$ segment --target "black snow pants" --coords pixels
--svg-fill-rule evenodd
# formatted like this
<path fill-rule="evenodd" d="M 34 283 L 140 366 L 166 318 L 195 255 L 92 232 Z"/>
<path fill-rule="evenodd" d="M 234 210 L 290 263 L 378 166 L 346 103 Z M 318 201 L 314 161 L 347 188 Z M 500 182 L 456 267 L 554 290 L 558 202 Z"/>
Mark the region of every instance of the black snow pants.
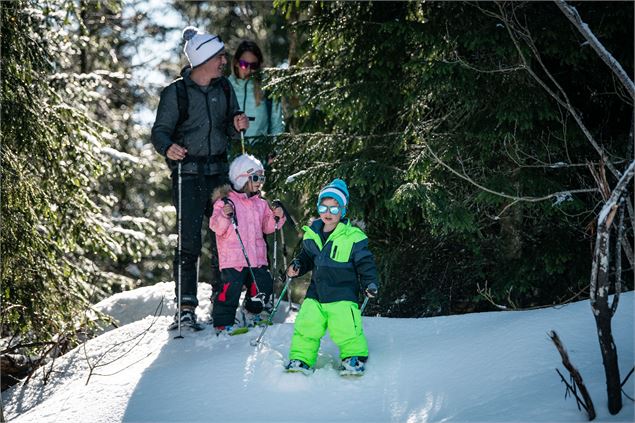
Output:
<path fill-rule="evenodd" d="M 257 288 L 253 285 L 252 278 L 249 268 L 245 267 L 239 271 L 235 269 L 223 269 L 221 272 L 222 288 L 214 294 L 214 303 L 212 315 L 214 326 L 220 326 L 233 325 L 243 286 L 247 287 L 245 309 L 250 312 L 256 314 L 260 313 L 263 309 L 263 304 L 258 301 L 252 301 L 251 297 L 255 296 L 259 291 L 265 294 L 264 304 L 269 303 L 273 289 L 273 279 L 266 265 L 256 268 L 252 268 L 257 284 Z"/>
<path fill-rule="evenodd" d="M 211 241 L 212 283 L 214 291 L 218 289 L 220 281 L 220 273 L 218 269 L 218 256 L 214 234 L 209 228 L 209 220 L 212 210 L 211 199 L 214 189 L 227 182 L 227 178 L 225 174 L 212 175 L 182 174 L 181 181 L 181 211 L 182 215 L 181 224 L 181 299 L 182 305 L 198 306 L 197 293 L 197 264 L 202 246 L 202 227 L 206 228 L 206 232 L 210 235 Z M 175 169 L 172 174 L 172 186 L 173 202 L 177 211 L 177 232 L 178 230 L 178 174 Z M 179 260 L 177 247 L 175 251 L 173 265 L 173 273 L 175 282 L 175 296 L 178 301 L 178 268 Z"/>

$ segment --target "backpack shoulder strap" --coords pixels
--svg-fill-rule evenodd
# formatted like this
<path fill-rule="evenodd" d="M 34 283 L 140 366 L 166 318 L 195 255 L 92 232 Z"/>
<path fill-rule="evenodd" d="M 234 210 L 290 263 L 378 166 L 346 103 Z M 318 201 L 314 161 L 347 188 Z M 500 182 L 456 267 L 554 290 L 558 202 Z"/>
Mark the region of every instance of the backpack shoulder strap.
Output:
<path fill-rule="evenodd" d="M 189 115 L 188 111 L 189 107 L 189 99 L 185 82 L 182 78 L 177 78 L 173 83 L 176 89 L 178 110 L 179 112 L 179 117 L 175 129 L 179 127 L 188 119 Z"/>
<path fill-rule="evenodd" d="M 226 101 L 226 114 L 227 118 L 233 117 L 232 115 L 230 105 L 231 107 L 231 91 L 232 89 L 229 81 L 226 77 L 222 76 L 221 79 L 220 84 L 222 88 L 225 95 Z"/>

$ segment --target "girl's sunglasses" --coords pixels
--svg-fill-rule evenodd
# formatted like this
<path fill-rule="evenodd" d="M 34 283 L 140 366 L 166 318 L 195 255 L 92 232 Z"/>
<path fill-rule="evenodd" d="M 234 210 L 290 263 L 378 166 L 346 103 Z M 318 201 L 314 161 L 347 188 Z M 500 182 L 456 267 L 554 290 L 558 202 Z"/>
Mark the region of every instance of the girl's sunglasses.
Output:
<path fill-rule="evenodd" d="M 250 68 L 253 70 L 257 70 L 259 67 L 260 66 L 258 62 L 248 62 L 244 60 L 240 60 L 238 61 L 240 69 L 245 69 Z"/>
<path fill-rule="evenodd" d="M 259 182 L 264 183 L 266 179 L 267 178 L 263 175 L 254 174 L 249 176 L 249 180 L 250 180 L 256 183 Z"/>
<path fill-rule="evenodd" d="M 338 206 L 332 206 L 320 205 L 317 207 L 318 213 L 323 214 L 329 211 L 331 214 L 336 215 L 340 212 L 341 208 Z"/>

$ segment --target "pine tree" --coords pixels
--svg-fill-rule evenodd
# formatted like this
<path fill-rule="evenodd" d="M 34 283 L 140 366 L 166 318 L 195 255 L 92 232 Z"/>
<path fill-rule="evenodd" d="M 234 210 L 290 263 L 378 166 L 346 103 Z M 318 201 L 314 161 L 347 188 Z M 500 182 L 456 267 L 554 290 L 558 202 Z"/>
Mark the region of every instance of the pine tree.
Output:
<path fill-rule="evenodd" d="M 585 162 L 599 166 L 599 158 L 574 123 L 524 69 L 517 50 L 504 25 L 492 15 L 496 3 L 432 2 L 386 2 L 364 3 L 311 3 L 297 25 L 310 41 L 298 67 L 277 73 L 277 87 L 298 100 L 299 134 L 280 141 L 281 156 L 276 171 L 281 175 L 297 175 L 293 184 L 275 183 L 310 199 L 331 177 L 344 177 L 351 186 L 351 216 L 364 221 L 381 264 L 385 284 L 381 310 L 389 315 L 425 315 L 491 308 L 476 292 L 479 285 L 493 302 L 522 307 L 564 301 L 588 286 L 589 238 L 585 231 L 600 197 Z M 574 74 L 559 81 L 574 94 L 575 105 L 593 117 L 592 129 L 603 137 L 607 150 L 618 160 L 626 157 L 632 106 L 616 97 L 597 94 L 612 91 L 613 80 L 591 53 L 583 49 L 555 5 L 539 3 L 510 4 L 519 22 L 526 22 L 538 48 L 555 75 Z M 587 5 L 597 27 L 625 64 L 632 61 L 632 24 L 632 6 L 618 11 L 611 5 Z M 306 216 L 315 213 L 307 207 Z"/>

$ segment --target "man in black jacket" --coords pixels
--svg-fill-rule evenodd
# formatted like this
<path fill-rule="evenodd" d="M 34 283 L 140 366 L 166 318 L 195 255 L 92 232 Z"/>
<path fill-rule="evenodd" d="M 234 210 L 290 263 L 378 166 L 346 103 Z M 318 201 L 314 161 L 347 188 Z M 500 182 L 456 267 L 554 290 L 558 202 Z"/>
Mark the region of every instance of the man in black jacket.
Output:
<path fill-rule="evenodd" d="M 172 185 L 173 201 L 178 210 L 178 186 L 177 163 L 181 161 L 181 314 L 177 313 L 171 328 L 177 328 L 179 319 L 182 325 L 197 328 L 195 309 L 198 304 L 197 295 L 197 263 L 202 244 L 201 227 L 203 223 L 208 227 L 208 221 L 203 222 L 213 190 L 227 181 L 228 167 L 227 152 L 228 142 L 249 126 L 247 116 L 239 111 L 235 93 L 223 75 L 223 70 L 227 62 L 223 41 L 218 36 L 203 33 L 190 26 L 183 31 L 185 42 L 184 50 L 191 67 L 183 71 L 182 77 L 165 88 L 161 93 L 156 119 L 152 129 L 152 142 L 156 150 L 167 158 L 172 172 Z M 174 269 L 174 279 L 178 279 L 179 254 L 175 250 Z"/>

